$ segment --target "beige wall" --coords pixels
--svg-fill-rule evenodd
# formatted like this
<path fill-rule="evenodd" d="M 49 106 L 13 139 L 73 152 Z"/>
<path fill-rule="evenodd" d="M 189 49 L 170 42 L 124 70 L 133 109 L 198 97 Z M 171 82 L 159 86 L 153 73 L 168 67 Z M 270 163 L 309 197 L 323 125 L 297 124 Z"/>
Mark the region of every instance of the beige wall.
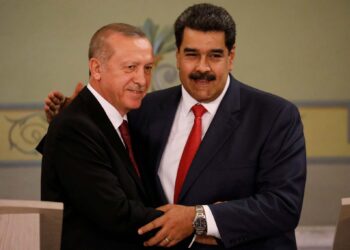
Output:
<path fill-rule="evenodd" d="M 237 43 L 236 58 L 233 73 L 239 79 L 256 87 L 282 96 L 297 103 L 309 102 L 319 104 L 332 104 L 341 102 L 344 107 L 350 103 L 350 1 L 346 0 L 233 0 L 209 1 L 224 7 L 232 14 L 237 24 Z M 8 1 L 0 0 L 0 77 L 0 108 L 7 104 L 30 103 L 40 103 L 51 89 L 57 89 L 70 94 L 75 83 L 80 80 L 87 82 L 87 53 L 88 41 L 93 32 L 102 25 L 112 22 L 126 22 L 141 26 L 147 17 L 151 17 L 153 21 L 161 26 L 172 24 L 178 14 L 188 6 L 199 1 L 138 0 L 128 1 L 116 0 L 92 1 L 16 0 Z M 339 207 L 340 197 L 350 196 L 350 159 L 344 157 L 335 164 L 336 153 L 332 160 L 322 161 L 322 155 L 313 163 L 309 164 L 308 180 L 301 224 L 314 225 L 335 224 Z M 7 165 L 3 161 L 0 165 L 0 198 L 16 198 L 39 199 L 40 168 L 36 165 L 24 167 Z M 348 138 L 343 138 L 346 157 L 349 153 L 349 124 L 346 124 Z M 1 131 L 1 144 L 5 146 L 7 131 Z M 163 62 L 174 64 L 173 52 Z M 343 117 L 349 123 L 349 118 Z"/>

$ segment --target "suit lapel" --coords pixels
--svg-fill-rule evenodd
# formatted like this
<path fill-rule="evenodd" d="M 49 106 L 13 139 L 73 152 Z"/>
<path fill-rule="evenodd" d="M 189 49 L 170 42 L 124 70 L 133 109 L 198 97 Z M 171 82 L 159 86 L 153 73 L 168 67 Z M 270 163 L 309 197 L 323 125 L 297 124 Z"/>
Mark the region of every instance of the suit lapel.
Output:
<path fill-rule="evenodd" d="M 127 152 L 117 132 L 110 121 L 105 112 L 100 104 L 88 89 L 84 88 L 80 95 L 83 99 L 87 106 L 87 109 L 90 114 L 91 119 L 94 121 L 108 140 L 109 142 L 115 150 L 116 155 L 118 156 L 123 164 L 123 167 L 125 167 L 134 180 L 137 186 L 144 197 L 146 197 L 146 193 L 140 178 L 137 174 L 130 160 Z"/>
<path fill-rule="evenodd" d="M 200 176 L 201 172 L 207 168 L 210 161 L 223 146 L 239 124 L 240 96 L 240 92 L 239 83 L 230 75 L 230 85 L 211 123 L 191 165 L 187 175 L 179 198 L 180 203 L 191 186 L 196 180 Z"/>
<path fill-rule="evenodd" d="M 169 101 L 160 105 L 156 117 L 153 121 L 157 121 L 152 128 L 152 132 L 155 134 L 159 134 L 159 131 L 162 131 L 159 136 L 160 140 L 160 145 L 157 151 L 156 164 L 155 173 L 157 173 L 163 153 L 165 149 L 166 144 L 169 137 L 172 126 L 175 116 L 179 102 L 181 98 L 181 86 L 176 86 L 174 92 L 168 100 Z"/>
<path fill-rule="evenodd" d="M 154 113 L 155 115 L 152 120 L 152 127 L 150 131 L 150 135 L 156 135 L 159 139 L 156 144 L 156 148 L 154 152 L 157 154 L 155 158 L 155 164 L 153 170 L 153 175 L 156 181 L 156 185 L 162 201 L 164 203 L 168 203 L 166 198 L 158 175 L 158 171 L 161 159 L 171 131 L 172 126 L 175 116 L 179 102 L 181 98 L 181 85 L 175 87 L 167 90 L 171 92 L 170 95 L 167 95 L 167 101 L 162 103 L 157 108 Z"/>

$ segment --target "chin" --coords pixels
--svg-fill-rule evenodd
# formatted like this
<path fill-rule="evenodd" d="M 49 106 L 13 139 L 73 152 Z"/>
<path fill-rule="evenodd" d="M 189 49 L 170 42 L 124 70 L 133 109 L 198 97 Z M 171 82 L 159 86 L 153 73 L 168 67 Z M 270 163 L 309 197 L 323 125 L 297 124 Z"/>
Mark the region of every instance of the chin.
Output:
<path fill-rule="evenodd" d="M 129 109 L 131 110 L 140 108 L 141 104 L 141 100 L 140 102 L 136 102 L 131 104 L 130 106 L 129 104 Z"/>

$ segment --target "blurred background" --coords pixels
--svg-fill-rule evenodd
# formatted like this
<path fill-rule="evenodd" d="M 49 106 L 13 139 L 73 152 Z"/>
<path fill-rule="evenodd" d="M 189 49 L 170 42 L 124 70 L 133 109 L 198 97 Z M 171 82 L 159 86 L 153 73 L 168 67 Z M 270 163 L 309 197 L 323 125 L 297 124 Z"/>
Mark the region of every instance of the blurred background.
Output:
<path fill-rule="evenodd" d="M 303 119 L 308 151 L 308 177 L 300 226 L 334 226 L 338 218 L 341 197 L 350 197 L 350 6 L 349 0 L 263 0 L 217 0 L 208 2 L 225 7 L 232 15 L 237 26 L 236 56 L 232 73 L 238 79 L 254 87 L 282 96 L 298 105 Z M 33 149 L 45 132 L 47 125 L 44 119 L 42 108 L 44 99 L 51 90 L 59 90 L 70 96 L 77 81 L 87 82 L 88 76 L 87 54 L 89 39 L 98 28 L 112 22 L 124 22 L 149 29 L 153 27 L 155 41 L 162 42 L 164 54 L 160 55 L 153 79 L 152 90 L 165 88 L 179 83 L 175 63 L 175 52 L 171 50 L 172 37 L 166 35 L 178 15 L 187 7 L 202 1 L 138 0 L 129 1 L 115 0 L 94 1 L 82 0 L 69 1 L 39 0 L 0 0 L 0 143 L 0 199 L 40 199 L 40 157 Z"/>

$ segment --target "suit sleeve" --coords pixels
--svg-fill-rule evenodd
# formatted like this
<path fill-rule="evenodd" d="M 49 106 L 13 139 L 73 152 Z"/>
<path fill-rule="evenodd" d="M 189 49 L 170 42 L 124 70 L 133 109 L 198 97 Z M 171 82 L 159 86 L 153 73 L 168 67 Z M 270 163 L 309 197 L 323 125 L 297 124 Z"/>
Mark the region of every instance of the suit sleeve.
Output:
<path fill-rule="evenodd" d="M 87 122 L 81 122 L 76 120 L 62 122 L 55 128 L 48 132 L 45 140 L 42 174 L 42 199 L 47 200 L 50 196 L 48 190 L 55 189 L 58 185 L 63 191 L 61 197 L 56 198 L 66 200 L 68 204 L 103 230 L 120 235 L 127 234 L 136 234 L 138 228 L 162 214 L 153 208 L 145 207 L 141 201 L 129 197 L 121 183 L 120 176 L 114 172 L 116 168 L 112 165 L 111 158 L 105 148 L 103 137 L 95 128 Z M 54 170 L 57 177 L 56 187 L 52 186 L 54 182 L 51 176 Z M 118 159 L 116 155 L 113 160 Z"/>
<path fill-rule="evenodd" d="M 229 201 L 218 204 L 209 205 L 213 214 L 219 230 L 223 243 L 226 247 L 230 247 L 257 239 L 271 236 L 294 230 L 298 223 L 302 206 L 303 197 L 306 177 L 306 157 L 305 144 L 302 125 L 299 113 L 297 109 L 294 105 L 289 104 L 280 111 L 272 125 L 261 151 L 258 161 L 258 168 L 255 181 L 256 191 L 254 195 L 243 199 Z"/>
<path fill-rule="evenodd" d="M 41 154 L 43 154 L 44 148 L 46 138 L 46 134 L 40 141 L 38 145 L 37 145 L 35 149 Z"/>

